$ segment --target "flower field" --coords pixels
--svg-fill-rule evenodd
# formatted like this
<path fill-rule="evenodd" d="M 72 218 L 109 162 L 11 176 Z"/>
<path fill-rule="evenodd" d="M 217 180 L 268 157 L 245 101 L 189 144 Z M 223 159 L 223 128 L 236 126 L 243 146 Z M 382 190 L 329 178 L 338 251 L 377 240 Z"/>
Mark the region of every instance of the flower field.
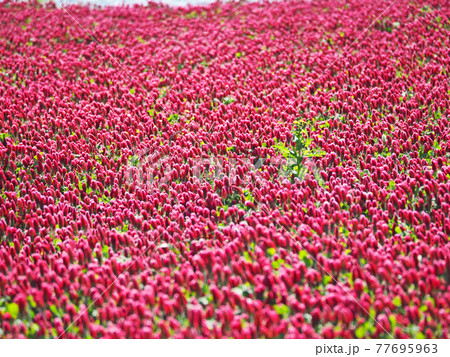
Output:
<path fill-rule="evenodd" d="M 147 7 L 109 7 L 67 6 L 66 11 L 51 4 L 1 2 L 0 7 L 0 337 L 7 338 L 449 338 L 450 317 L 450 20 L 450 5 L 445 1 L 320 0 L 255 3 L 217 3 L 202 7 L 171 8 L 150 3 Z"/>

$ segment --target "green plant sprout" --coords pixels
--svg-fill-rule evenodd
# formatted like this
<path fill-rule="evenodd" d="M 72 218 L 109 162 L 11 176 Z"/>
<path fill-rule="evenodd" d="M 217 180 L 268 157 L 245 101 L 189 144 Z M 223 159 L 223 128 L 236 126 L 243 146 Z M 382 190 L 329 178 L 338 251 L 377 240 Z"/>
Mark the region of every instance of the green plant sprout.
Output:
<path fill-rule="evenodd" d="M 308 167 L 304 164 L 307 158 L 315 158 L 324 156 L 325 152 L 318 148 L 311 148 L 312 140 L 307 129 L 308 123 L 298 118 L 294 121 L 293 138 L 294 146 L 290 149 L 286 147 L 284 143 L 277 143 L 274 147 L 278 149 L 282 155 L 287 161 L 287 172 L 293 182 L 295 178 L 303 179 L 308 171 Z"/>

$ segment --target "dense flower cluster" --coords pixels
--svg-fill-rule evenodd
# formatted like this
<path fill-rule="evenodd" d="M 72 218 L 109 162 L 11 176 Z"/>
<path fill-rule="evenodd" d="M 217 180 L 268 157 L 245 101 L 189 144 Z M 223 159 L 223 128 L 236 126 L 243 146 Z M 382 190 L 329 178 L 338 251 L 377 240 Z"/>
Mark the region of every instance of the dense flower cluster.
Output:
<path fill-rule="evenodd" d="M 446 1 L 399 0 L 376 21 L 389 2 L 368 0 L 322 0 L 239 4 L 215 4 L 205 7 L 171 8 L 161 6 L 93 8 L 72 5 L 66 9 L 74 18 L 52 4 L 1 3 L 0 13 L 0 337 L 211 338 L 448 337 L 450 322 L 450 124 L 449 76 L 450 62 L 450 7 Z M 298 178 L 271 164 L 248 168 L 261 158 L 281 158 L 281 146 L 292 147 L 295 121 L 307 123 L 305 141 L 323 154 L 310 159 L 314 167 Z M 147 152 L 164 157 L 164 161 L 142 160 Z M 215 175 L 212 162 L 221 162 L 220 175 Z"/>

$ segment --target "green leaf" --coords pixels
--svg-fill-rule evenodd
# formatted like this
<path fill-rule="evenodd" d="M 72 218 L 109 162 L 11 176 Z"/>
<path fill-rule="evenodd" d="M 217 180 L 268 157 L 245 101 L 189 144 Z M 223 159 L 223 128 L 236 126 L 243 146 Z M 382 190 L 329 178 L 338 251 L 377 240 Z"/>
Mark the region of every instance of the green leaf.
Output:
<path fill-rule="evenodd" d="M 187 14 L 186 17 L 188 19 L 190 19 L 198 17 L 197 13 L 195 12 L 197 11 L 192 11 L 192 12 Z"/>
<path fill-rule="evenodd" d="M 271 266 L 272 264 L 272 267 L 276 270 L 278 270 L 280 267 L 285 261 L 282 259 L 277 259 L 276 261 L 272 261 Z"/>
<path fill-rule="evenodd" d="M 391 180 L 390 179 L 388 187 L 390 190 L 394 190 L 396 186 L 395 183 L 395 181 Z"/>
<path fill-rule="evenodd" d="M 358 338 L 359 339 L 364 337 L 366 333 L 366 329 L 364 325 L 359 326 L 356 330 L 355 333 L 356 338 Z"/>
<path fill-rule="evenodd" d="M 103 253 L 106 258 L 109 258 L 109 246 L 105 244 L 104 246 L 103 244 L 102 251 Z"/>
<path fill-rule="evenodd" d="M 393 315 L 389 315 L 389 318 L 391 326 L 391 330 L 394 330 L 397 325 L 397 321 L 395 315 L 391 314 Z"/>
<path fill-rule="evenodd" d="M 303 250 L 299 252 L 299 256 L 300 260 L 301 260 L 305 263 L 308 268 L 312 266 L 313 264 L 313 263 L 312 259 L 309 258 L 308 253 L 304 250 Z"/>
<path fill-rule="evenodd" d="M 426 337 L 423 333 L 419 331 L 416 335 L 415 338 L 418 339 L 425 339 Z"/>
<path fill-rule="evenodd" d="M 35 308 L 37 305 L 35 301 L 33 296 L 31 295 L 30 294 L 27 298 L 28 301 L 32 308 Z"/>
<path fill-rule="evenodd" d="M 179 115 L 177 114 L 171 114 L 168 119 L 168 121 L 172 124 L 178 122 L 179 122 Z"/>
<path fill-rule="evenodd" d="M 276 249 L 272 247 L 267 249 L 267 253 L 272 256 L 275 255 L 276 251 Z"/>
<path fill-rule="evenodd" d="M 223 104 L 228 105 L 234 102 L 235 100 L 236 102 L 236 99 L 232 97 L 228 96 L 226 97 L 224 97 L 222 101 Z"/>
<path fill-rule="evenodd" d="M 283 142 L 280 142 L 273 146 L 273 147 L 277 149 L 283 157 L 287 159 L 292 154 L 289 149 L 290 148 L 287 148 Z"/>
<path fill-rule="evenodd" d="M 274 310 L 280 315 L 280 316 L 285 317 L 289 316 L 290 310 L 288 306 L 284 304 L 273 305 Z"/>
<path fill-rule="evenodd" d="M 17 319 L 19 312 L 19 306 L 15 303 L 10 303 L 6 305 L 6 311 L 10 313 L 13 319 Z"/>
<path fill-rule="evenodd" d="M 300 260 L 302 260 L 302 261 L 306 258 L 308 257 L 308 253 L 304 250 L 301 250 L 298 255 L 299 255 Z"/>
<path fill-rule="evenodd" d="M 251 262 L 252 262 L 252 260 L 248 252 L 246 251 L 244 252 L 244 256 L 246 260 L 246 261 Z"/>
<path fill-rule="evenodd" d="M 398 307 L 402 306 L 401 298 L 398 296 L 396 296 L 392 301 L 394 306 Z"/>
<path fill-rule="evenodd" d="M 49 308 L 52 313 L 57 316 L 59 315 L 59 312 L 56 306 L 55 305 L 51 305 Z"/>
<path fill-rule="evenodd" d="M 34 336 L 40 329 L 39 325 L 35 323 L 31 324 L 31 325 L 29 329 L 31 336 Z"/>
<path fill-rule="evenodd" d="M 139 156 L 135 155 L 129 157 L 130 163 L 133 166 L 138 166 L 139 162 Z"/>

